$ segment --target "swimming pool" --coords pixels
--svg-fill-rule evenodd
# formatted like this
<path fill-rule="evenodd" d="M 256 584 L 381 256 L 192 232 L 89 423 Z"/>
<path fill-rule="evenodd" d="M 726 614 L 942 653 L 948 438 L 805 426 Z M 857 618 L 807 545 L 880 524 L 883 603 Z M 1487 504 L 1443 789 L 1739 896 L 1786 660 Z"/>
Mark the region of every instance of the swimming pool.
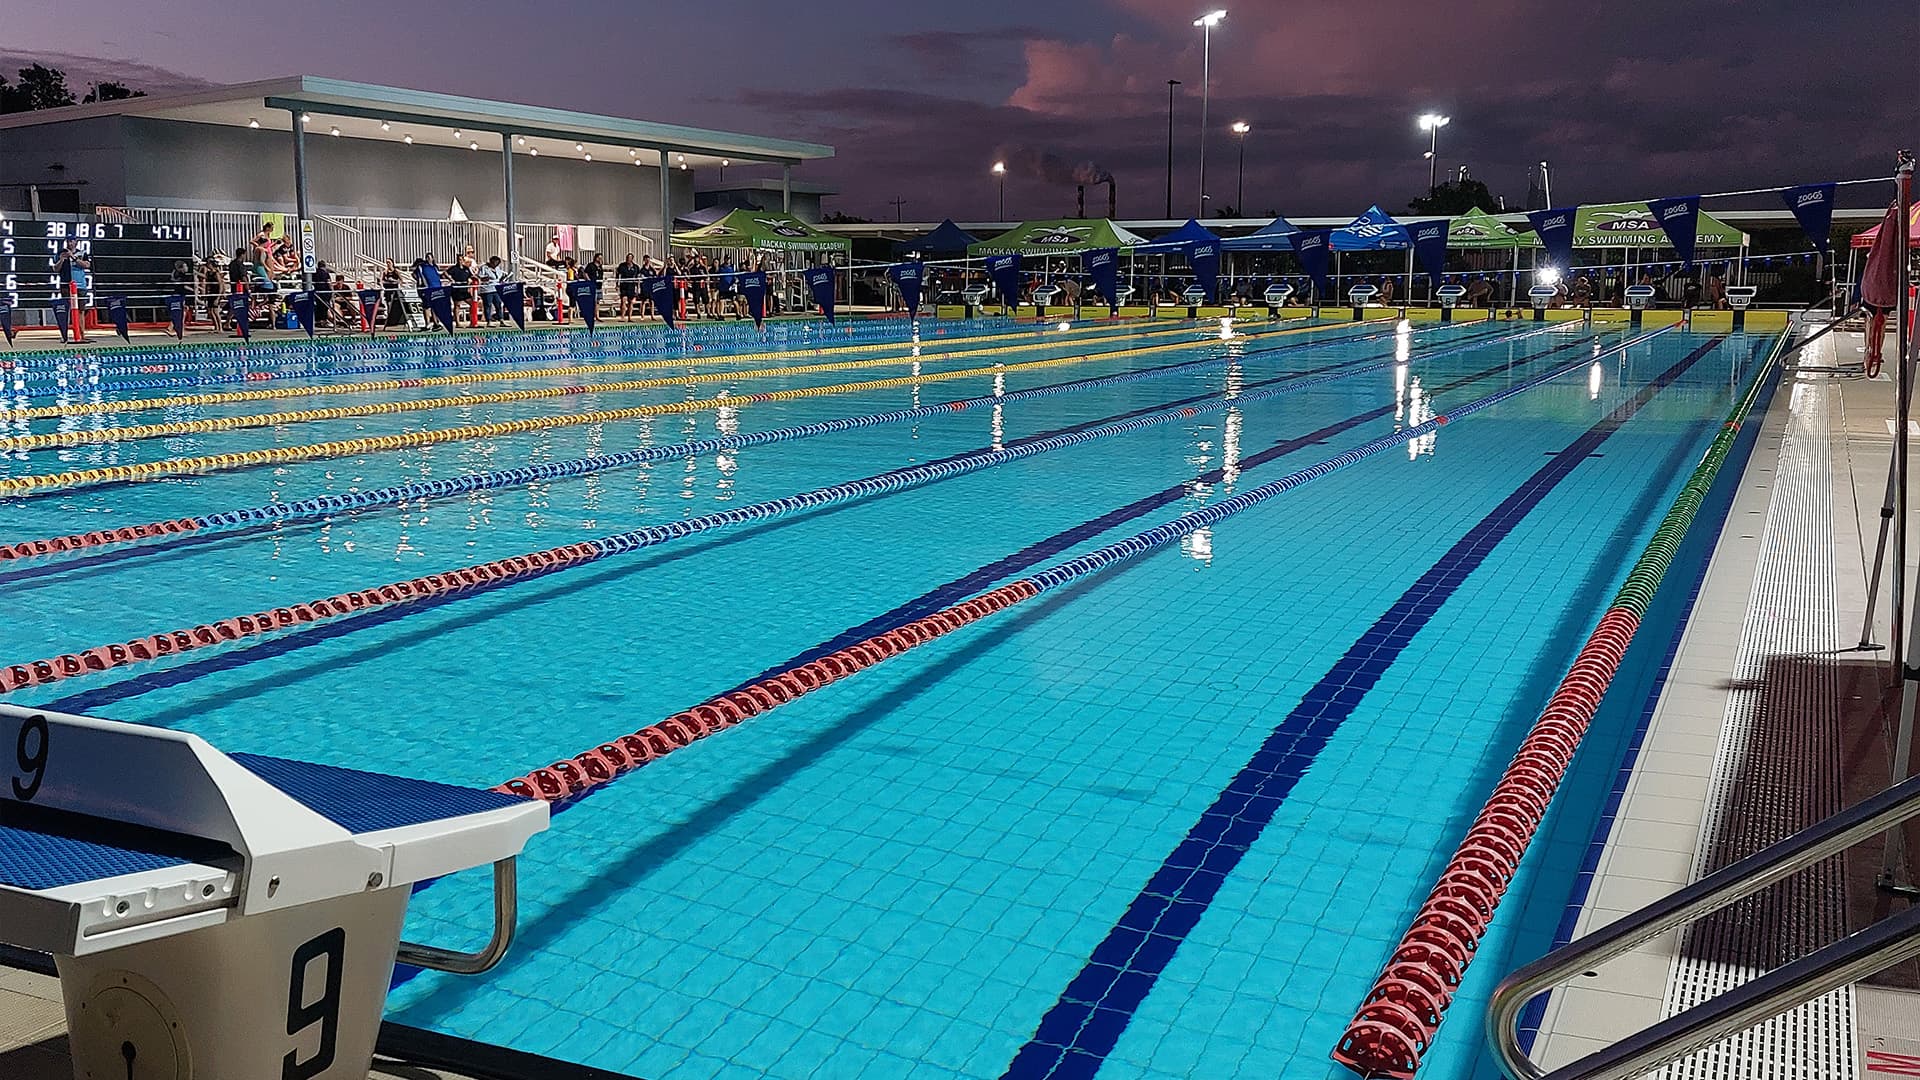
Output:
<path fill-rule="evenodd" d="M 1397 330 L 1380 324 L 1266 327 L 1227 343 L 1212 325 L 1030 331 L 978 325 L 911 350 L 863 338 L 860 351 L 726 360 L 749 343 L 719 339 L 663 369 L 598 370 L 642 361 L 640 334 L 549 340 L 513 363 L 558 374 L 116 411 L 110 403 L 154 395 L 150 358 L 13 404 L 100 406 L 9 423 L 0 544 L 190 518 L 194 530 L 1 563 L 3 665 L 612 535 L 646 542 L 456 598 L 397 605 L 14 693 L 7 700 L 190 729 L 222 746 L 468 784 L 495 785 L 763 677 L 1214 506 L 1238 511 L 1070 577 L 1030 599 L 666 756 L 568 805 L 522 859 L 521 937 L 502 968 L 475 980 L 420 974 L 395 989 L 394 1020 L 644 1077 L 1337 1076 L 1326 1054 L 1500 767 L 1771 339 L 1484 323 Z M 512 370 L 467 343 L 353 347 L 324 362 L 289 349 L 285 377 L 169 387 L 192 394 L 430 377 L 440 368 L 360 371 L 469 355 L 467 372 Z M 414 898 L 409 938 L 470 945 L 486 933 L 485 875 L 440 881 Z M 1457 1015 L 1424 1076 L 1475 1075 L 1478 1034 Z M 551 392 L 393 413 L 375 406 L 499 390 Z M 1323 472 L 1312 467 L 1365 444 L 1375 452 Z M 130 424 L 173 425 L 136 440 L 109 433 Z M 1499 973 L 1481 964 L 1464 992 L 1470 1000 Z"/>

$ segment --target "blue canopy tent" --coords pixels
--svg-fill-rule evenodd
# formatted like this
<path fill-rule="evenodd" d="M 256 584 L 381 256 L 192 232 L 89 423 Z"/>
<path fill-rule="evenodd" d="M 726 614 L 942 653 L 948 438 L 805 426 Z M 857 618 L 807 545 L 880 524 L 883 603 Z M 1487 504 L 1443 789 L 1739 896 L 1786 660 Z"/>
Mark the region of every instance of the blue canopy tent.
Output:
<path fill-rule="evenodd" d="M 898 241 L 893 246 L 893 255 L 898 256 L 914 254 L 925 256 L 952 255 L 966 256 L 970 245 L 977 243 L 979 239 L 966 231 L 949 218 L 943 221 L 937 228 L 927 235 L 918 239 Z"/>
<path fill-rule="evenodd" d="M 1335 254 L 1335 282 L 1340 278 L 1339 255 L 1344 252 L 1406 249 L 1408 253 L 1405 275 L 1407 284 L 1407 298 L 1411 293 L 1413 272 L 1411 236 L 1406 226 L 1387 214 L 1376 203 L 1348 224 L 1331 232 L 1329 246 Z"/>
<path fill-rule="evenodd" d="M 1187 254 L 1191 268 L 1193 250 L 1197 245 L 1212 244 L 1216 253 L 1223 250 L 1220 237 L 1191 217 L 1184 225 L 1174 231 L 1134 247 L 1132 254 L 1169 254 L 1178 252 Z"/>
<path fill-rule="evenodd" d="M 1242 251 L 1288 252 L 1293 250 L 1291 236 L 1301 231 L 1282 216 L 1248 236 L 1231 238 L 1222 242 L 1223 249 L 1229 252 Z"/>

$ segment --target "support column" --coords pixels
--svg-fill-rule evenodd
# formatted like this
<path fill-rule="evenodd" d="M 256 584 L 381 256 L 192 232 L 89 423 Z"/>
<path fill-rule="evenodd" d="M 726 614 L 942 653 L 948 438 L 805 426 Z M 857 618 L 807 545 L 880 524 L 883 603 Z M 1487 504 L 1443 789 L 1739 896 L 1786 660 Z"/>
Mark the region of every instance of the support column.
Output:
<path fill-rule="evenodd" d="M 670 186 L 670 154 L 664 147 L 659 153 L 660 205 L 662 237 L 662 246 L 659 256 L 662 263 L 671 255 L 671 229 L 673 217 L 671 209 Z"/>
<path fill-rule="evenodd" d="M 502 132 L 500 136 L 501 142 L 503 187 L 504 191 L 505 257 L 507 278 L 514 279 L 518 277 L 518 259 L 519 253 L 513 168 L 513 135 L 509 132 Z"/>
<path fill-rule="evenodd" d="M 300 260 L 300 276 L 303 289 L 311 289 L 313 284 L 311 273 L 306 265 L 304 251 L 304 235 L 310 221 L 310 204 L 304 142 L 304 127 L 301 109 L 289 109 L 292 141 L 296 206 L 295 236 L 288 238 L 290 243 L 294 244 Z"/>
<path fill-rule="evenodd" d="M 791 213 L 791 187 L 792 165 L 783 165 L 782 182 L 782 208 L 784 213 Z"/>

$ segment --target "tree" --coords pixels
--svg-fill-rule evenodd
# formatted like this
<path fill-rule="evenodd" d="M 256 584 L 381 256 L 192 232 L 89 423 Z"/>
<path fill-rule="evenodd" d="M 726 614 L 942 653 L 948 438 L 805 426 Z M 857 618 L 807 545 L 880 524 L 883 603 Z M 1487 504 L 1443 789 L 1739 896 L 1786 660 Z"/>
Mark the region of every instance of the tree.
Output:
<path fill-rule="evenodd" d="M 146 95 L 144 91 L 133 89 L 117 81 L 105 81 L 97 84 L 81 101 L 87 104 L 129 99 Z"/>
<path fill-rule="evenodd" d="M 836 211 L 826 215 L 822 220 L 826 224 L 868 224 L 872 223 L 871 219 L 852 215 L 842 212 Z"/>
<path fill-rule="evenodd" d="M 1425 196 L 1411 200 L 1407 206 L 1411 212 L 1422 214 L 1459 215 L 1476 208 L 1489 213 L 1499 212 L 1499 202 L 1483 182 L 1470 178 L 1463 181 L 1458 180 L 1445 182 L 1435 187 Z"/>
<path fill-rule="evenodd" d="M 62 71 L 36 63 L 18 70 L 18 83 L 10 85 L 0 76 L 0 113 L 14 113 L 56 108 L 75 104 L 75 98 L 67 85 Z"/>

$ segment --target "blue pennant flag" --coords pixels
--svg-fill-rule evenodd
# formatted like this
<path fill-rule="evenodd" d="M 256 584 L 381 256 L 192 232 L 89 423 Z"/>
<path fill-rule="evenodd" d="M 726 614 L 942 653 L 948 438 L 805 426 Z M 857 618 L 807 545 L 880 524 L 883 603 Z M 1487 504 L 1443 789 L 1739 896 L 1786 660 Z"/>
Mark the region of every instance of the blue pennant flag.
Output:
<path fill-rule="evenodd" d="M 176 294 L 166 297 L 166 304 L 171 328 L 177 340 L 183 340 L 186 318 L 186 297 Z"/>
<path fill-rule="evenodd" d="M 299 327 L 305 331 L 310 338 L 314 336 L 316 298 L 313 290 L 301 290 L 290 294 L 289 303 Z"/>
<path fill-rule="evenodd" d="M 1787 189 L 1781 192 L 1783 199 L 1806 234 L 1823 255 L 1829 250 L 1832 218 L 1837 184 L 1829 183 L 1803 185 Z"/>
<path fill-rule="evenodd" d="M 13 315 L 13 309 L 6 297 L 0 295 L 0 334 L 4 334 L 7 344 L 11 347 L 16 334 Z"/>
<path fill-rule="evenodd" d="M 829 267 L 812 267 L 804 270 L 803 279 L 811 296 L 830 324 L 835 321 L 835 298 L 833 269 Z"/>
<path fill-rule="evenodd" d="M 503 281 L 498 284 L 496 290 L 499 303 L 518 328 L 525 329 L 525 283 L 520 281 Z"/>
<path fill-rule="evenodd" d="M 1548 265 L 1563 271 L 1570 267 L 1573 240 L 1578 207 L 1574 205 L 1529 212 L 1527 218 L 1544 247 Z"/>
<path fill-rule="evenodd" d="M 423 293 L 423 302 L 428 311 L 444 326 L 449 333 L 453 332 L 455 323 L 451 297 L 448 289 L 443 286 L 428 287 Z"/>
<path fill-rule="evenodd" d="M 377 289 L 359 289 L 356 294 L 363 323 L 370 333 L 377 327 L 376 316 L 381 292 Z"/>
<path fill-rule="evenodd" d="M 129 327 L 129 316 L 125 296 L 109 296 L 107 300 L 108 313 L 116 332 L 122 339 L 130 342 Z"/>
<path fill-rule="evenodd" d="M 230 293 L 227 299 L 228 310 L 242 339 L 250 339 L 250 308 L 247 294 L 239 292 Z"/>
<path fill-rule="evenodd" d="M 1082 256 L 1083 265 L 1100 297 L 1106 302 L 1112 312 L 1117 314 L 1118 302 L 1118 248 L 1100 248 L 1087 250 Z"/>
<path fill-rule="evenodd" d="M 1021 258 L 1018 253 L 990 256 L 985 261 L 986 271 L 999 293 L 1004 305 L 1011 307 L 1017 304 L 1020 291 L 1020 274 Z"/>
<path fill-rule="evenodd" d="M 768 282 L 768 275 L 762 270 L 738 274 L 738 287 L 745 300 L 748 312 L 757 328 L 764 328 Z"/>
<path fill-rule="evenodd" d="M 1329 232 L 1325 230 L 1302 230 L 1289 236 L 1293 249 L 1300 260 L 1303 268 L 1314 283 L 1316 302 L 1325 302 L 1331 300 L 1333 291 L 1328 272 L 1330 263 Z"/>
<path fill-rule="evenodd" d="M 66 343 L 68 339 L 71 310 L 69 300 L 65 295 L 57 294 L 51 300 L 51 308 L 53 317 L 62 342 Z"/>
<path fill-rule="evenodd" d="M 1443 220 L 1418 223 L 1410 227 L 1414 254 L 1435 288 L 1440 285 L 1444 275 L 1448 241 L 1448 222 Z"/>
<path fill-rule="evenodd" d="M 595 283 L 589 279 L 582 278 L 566 282 L 568 297 L 580 314 L 587 328 L 591 333 L 595 328 L 597 313 L 597 300 Z"/>
<path fill-rule="evenodd" d="M 1700 195 L 1651 200 L 1647 205 L 1679 256 L 1683 270 L 1692 268 L 1696 247 Z"/>
<path fill-rule="evenodd" d="M 910 316 L 917 315 L 923 290 L 924 276 L 924 263 L 917 261 L 894 263 L 889 269 L 889 277 L 900 290 L 906 310 Z"/>
<path fill-rule="evenodd" d="M 676 327 L 675 315 L 677 308 L 677 292 L 674 281 L 669 275 L 663 274 L 643 277 L 643 289 L 670 330 Z"/>
<path fill-rule="evenodd" d="M 1197 282 L 1205 292 L 1208 303 L 1216 303 L 1218 296 L 1218 281 L 1220 261 L 1220 249 L 1217 241 L 1203 241 L 1192 244 L 1188 251 L 1188 260 Z"/>

